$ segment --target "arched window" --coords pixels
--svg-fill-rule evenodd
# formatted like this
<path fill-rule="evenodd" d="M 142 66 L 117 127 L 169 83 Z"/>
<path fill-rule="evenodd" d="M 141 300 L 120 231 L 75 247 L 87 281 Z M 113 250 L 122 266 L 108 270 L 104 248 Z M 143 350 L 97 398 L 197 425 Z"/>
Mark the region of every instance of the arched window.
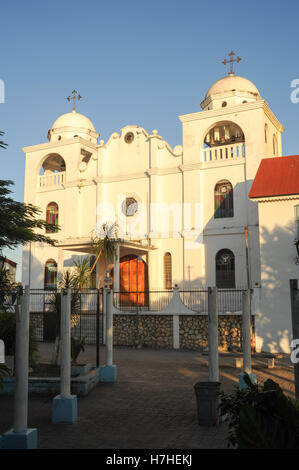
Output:
<path fill-rule="evenodd" d="M 49 186 L 59 186 L 65 183 L 66 179 L 66 165 L 64 160 L 59 154 L 53 153 L 52 154 L 48 154 L 40 168 L 39 181 L 39 187 L 42 188 Z"/>
<path fill-rule="evenodd" d="M 269 142 L 268 141 L 268 126 L 266 123 L 264 128 L 265 134 L 265 143 Z"/>
<path fill-rule="evenodd" d="M 226 180 L 222 180 L 217 183 L 214 190 L 215 211 L 214 218 L 221 218 L 232 217 L 234 216 L 233 205 L 233 188 L 230 182 Z"/>
<path fill-rule="evenodd" d="M 224 121 L 217 124 L 215 124 L 213 128 L 209 130 L 205 137 L 204 142 L 204 147 L 215 147 L 232 144 L 243 143 L 245 142 L 245 137 L 243 132 L 241 128 L 236 124 L 232 122 L 228 121 Z"/>
<path fill-rule="evenodd" d="M 45 290 L 54 289 L 57 287 L 57 264 L 54 259 L 50 259 L 46 262 L 45 267 L 44 288 Z"/>
<path fill-rule="evenodd" d="M 164 256 L 164 289 L 169 290 L 167 289 L 172 289 L 172 257 L 170 253 L 168 251 Z"/>
<path fill-rule="evenodd" d="M 234 255 L 231 250 L 226 249 L 222 249 L 217 253 L 216 258 L 216 286 L 219 288 L 235 288 L 235 259 Z"/>
<path fill-rule="evenodd" d="M 57 203 L 53 202 L 52 202 L 48 204 L 46 211 L 46 220 L 48 224 L 52 224 L 54 226 L 52 227 L 45 228 L 47 233 L 51 233 L 58 232 L 58 207 Z"/>
<path fill-rule="evenodd" d="M 277 138 L 275 134 L 273 136 L 273 155 L 277 155 Z"/>

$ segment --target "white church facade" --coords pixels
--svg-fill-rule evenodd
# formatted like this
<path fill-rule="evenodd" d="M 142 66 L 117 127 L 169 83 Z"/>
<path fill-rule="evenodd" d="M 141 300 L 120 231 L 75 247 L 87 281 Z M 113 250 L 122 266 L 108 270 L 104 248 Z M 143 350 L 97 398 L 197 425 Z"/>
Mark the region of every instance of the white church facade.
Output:
<path fill-rule="evenodd" d="M 119 252 L 114 264 L 109 266 L 114 279 L 114 290 L 143 290 L 168 289 L 175 284 L 185 288 L 196 288 L 203 285 L 224 288 L 246 287 L 261 288 L 261 279 L 258 204 L 247 197 L 261 160 L 281 156 L 281 135 L 284 129 L 254 84 L 245 78 L 231 74 L 213 83 L 201 104 L 202 111 L 179 116 L 182 126 L 182 144 L 172 148 L 155 129 L 151 133 L 137 125 L 129 125 L 112 134 L 106 143 L 99 136 L 90 120 L 75 110 L 59 117 L 48 132 L 48 142 L 24 148 L 26 157 L 24 202 L 40 206 L 43 218 L 60 226 L 60 230 L 47 234 L 58 241 L 54 247 L 35 242 L 23 248 L 23 283 L 39 289 L 54 287 L 62 272 L 73 265 L 78 256 L 92 256 L 91 237 L 103 223 L 118 222 Z M 95 286 L 102 285 L 106 267 L 102 259 L 96 271 Z M 138 285 L 136 285 L 136 263 L 140 263 Z"/>

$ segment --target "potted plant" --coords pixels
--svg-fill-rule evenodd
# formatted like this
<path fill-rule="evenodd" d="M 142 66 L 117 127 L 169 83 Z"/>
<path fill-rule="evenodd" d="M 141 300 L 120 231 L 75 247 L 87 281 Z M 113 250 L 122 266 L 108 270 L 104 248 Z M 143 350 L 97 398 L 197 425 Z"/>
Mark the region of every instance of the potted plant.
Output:
<path fill-rule="evenodd" d="M 81 352 L 81 351 L 85 351 L 85 342 L 87 335 L 86 335 L 81 338 L 76 338 L 72 336 L 71 339 L 71 356 L 72 360 L 71 373 L 72 376 L 84 375 L 88 373 L 92 366 L 89 364 L 78 364 L 77 361 L 78 357 Z"/>

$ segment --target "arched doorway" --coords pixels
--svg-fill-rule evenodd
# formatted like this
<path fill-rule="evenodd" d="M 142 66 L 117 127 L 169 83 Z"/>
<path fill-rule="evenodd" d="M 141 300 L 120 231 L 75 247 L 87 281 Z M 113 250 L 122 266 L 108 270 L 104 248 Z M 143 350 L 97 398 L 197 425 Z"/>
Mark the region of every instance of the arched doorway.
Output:
<path fill-rule="evenodd" d="M 120 295 L 119 300 L 120 306 L 133 306 L 137 305 L 137 297 L 139 306 L 148 306 L 148 268 L 146 263 L 136 255 L 127 255 L 120 258 L 119 265 L 119 286 Z"/>

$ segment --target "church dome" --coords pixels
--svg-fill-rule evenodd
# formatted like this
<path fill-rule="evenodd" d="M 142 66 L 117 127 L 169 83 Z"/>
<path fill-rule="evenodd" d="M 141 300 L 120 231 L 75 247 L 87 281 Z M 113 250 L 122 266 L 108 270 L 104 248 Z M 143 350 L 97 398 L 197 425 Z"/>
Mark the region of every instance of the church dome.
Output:
<path fill-rule="evenodd" d="M 258 97 L 259 92 L 255 85 L 249 80 L 243 77 L 239 76 L 230 75 L 216 81 L 209 89 L 206 95 L 206 98 L 213 95 L 220 93 L 225 93 L 235 91 L 240 92 L 244 92 L 252 94 Z"/>
<path fill-rule="evenodd" d="M 54 123 L 52 127 L 53 128 L 72 127 L 76 128 L 89 129 L 95 131 L 95 129 L 91 121 L 85 116 L 75 111 L 72 111 L 74 112 L 64 114 L 59 117 Z"/>
<path fill-rule="evenodd" d="M 75 137 L 81 137 L 90 141 L 96 143 L 97 139 L 99 135 L 96 131 L 91 121 L 85 116 L 73 110 L 72 112 L 64 114 L 57 118 L 48 133 L 48 139 L 52 141 L 68 139 Z"/>
<path fill-rule="evenodd" d="M 235 106 L 252 102 L 259 100 L 261 97 L 257 87 L 249 80 L 240 76 L 235 76 L 232 72 L 229 75 L 218 80 L 210 87 L 204 99 L 201 104 L 202 110 L 207 110 L 218 109 Z"/>

